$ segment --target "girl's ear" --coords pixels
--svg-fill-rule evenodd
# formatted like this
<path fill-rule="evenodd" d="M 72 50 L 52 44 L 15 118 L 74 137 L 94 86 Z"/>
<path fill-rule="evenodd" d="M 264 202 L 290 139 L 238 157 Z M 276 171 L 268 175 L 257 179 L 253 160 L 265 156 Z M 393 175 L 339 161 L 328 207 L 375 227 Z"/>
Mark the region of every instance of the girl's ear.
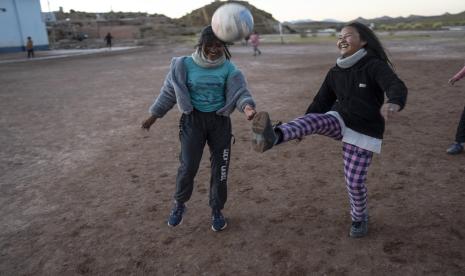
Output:
<path fill-rule="evenodd" d="M 367 42 L 362 40 L 361 42 L 363 43 L 361 43 L 363 47 L 367 45 Z"/>

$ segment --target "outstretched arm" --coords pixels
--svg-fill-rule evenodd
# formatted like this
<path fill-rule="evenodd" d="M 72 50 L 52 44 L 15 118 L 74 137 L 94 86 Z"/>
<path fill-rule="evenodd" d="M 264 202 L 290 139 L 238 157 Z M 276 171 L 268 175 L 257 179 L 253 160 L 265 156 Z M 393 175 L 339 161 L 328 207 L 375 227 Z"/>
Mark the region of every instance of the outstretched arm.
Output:
<path fill-rule="evenodd" d="M 171 69 L 164 81 L 163 87 L 161 88 L 159 96 L 155 100 L 151 107 L 149 108 L 149 112 L 154 115 L 158 118 L 162 118 L 177 102 L 174 87 L 172 83 L 171 74 Z"/>
<path fill-rule="evenodd" d="M 255 106 L 255 102 L 249 90 L 248 91 L 247 83 L 245 77 L 240 70 L 235 70 L 229 78 L 228 78 L 226 86 L 226 91 L 227 97 L 231 97 L 231 101 L 235 103 L 235 107 L 241 112 L 245 113 L 247 120 L 252 120 L 256 113 Z"/>
<path fill-rule="evenodd" d="M 176 103 L 176 96 L 174 87 L 172 81 L 172 70 L 171 68 L 165 79 L 159 95 L 149 109 L 151 115 L 147 119 L 142 122 L 141 128 L 148 131 L 153 124 L 154 124 L 157 119 L 163 117 Z M 172 62 L 171 66 L 172 68 L 173 64 Z"/>
<path fill-rule="evenodd" d="M 449 84 L 454 85 L 454 83 L 461 79 L 465 76 L 465 66 L 449 80 Z"/>
<path fill-rule="evenodd" d="M 382 106 L 381 111 L 386 120 L 387 119 L 404 108 L 407 100 L 408 89 L 403 82 L 395 73 L 389 65 L 385 62 L 379 61 L 373 69 L 374 75 L 375 80 L 381 88 L 386 92 L 387 102 Z"/>
<path fill-rule="evenodd" d="M 155 115 L 151 115 L 150 117 L 145 120 L 142 124 L 141 128 L 146 130 L 149 131 L 150 127 L 156 122 L 157 118 Z"/>
<path fill-rule="evenodd" d="M 247 104 L 244 109 L 244 112 L 246 116 L 247 120 L 252 120 L 256 114 L 256 111 L 254 107 L 250 105 Z"/>

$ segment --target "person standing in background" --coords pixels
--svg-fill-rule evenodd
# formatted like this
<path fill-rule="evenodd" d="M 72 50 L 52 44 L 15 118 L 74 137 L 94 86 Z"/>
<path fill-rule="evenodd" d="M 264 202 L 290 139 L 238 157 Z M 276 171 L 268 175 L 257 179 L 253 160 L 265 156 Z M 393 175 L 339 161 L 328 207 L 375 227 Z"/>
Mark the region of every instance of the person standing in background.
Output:
<path fill-rule="evenodd" d="M 30 36 L 28 36 L 27 39 L 26 47 L 27 55 L 28 58 L 34 58 L 34 49 L 33 42 Z"/>
<path fill-rule="evenodd" d="M 261 55 L 261 51 L 258 48 L 258 47 L 260 43 L 260 39 L 259 35 L 255 30 L 251 36 L 250 34 L 250 42 L 253 47 L 254 52 L 253 56 Z"/>
<path fill-rule="evenodd" d="M 244 39 L 244 46 L 246 46 L 247 48 L 249 40 L 250 39 L 250 35 L 247 35 Z"/>
<path fill-rule="evenodd" d="M 454 155 L 463 152 L 465 141 L 465 108 L 464 108 L 456 131 L 456 135 L 455 142 L 448 148 L 446 152 L 449 154 Z M 449 81 L 449 84 L 452 85 L 456 82 L 463 78 L 465 75 L 465 65 L 461 70 L 454 75 Z"/>
<path fill-rule="evenodd" d="M 106 46 L 111 49 L 112 45 L 112 40 L 113 38 L 110 32 L 108 32 L 104 39 L 106 42 Z"/>

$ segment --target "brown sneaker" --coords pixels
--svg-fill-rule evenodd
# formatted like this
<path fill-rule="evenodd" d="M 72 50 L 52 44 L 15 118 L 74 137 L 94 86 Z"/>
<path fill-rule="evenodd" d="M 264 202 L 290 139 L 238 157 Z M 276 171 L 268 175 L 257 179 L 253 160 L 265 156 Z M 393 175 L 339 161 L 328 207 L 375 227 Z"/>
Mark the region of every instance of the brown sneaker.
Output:
<path fill-rule="evenodd" d="M 264 152 L 269 149 L 273 147 L 277 139 L 277 135 L 275 134 L 268 112 L 258 112 L 255 116 L 253 120 L 252 127 L 253 134 L 252 143 L 253 149 L 258 152 Z"/>

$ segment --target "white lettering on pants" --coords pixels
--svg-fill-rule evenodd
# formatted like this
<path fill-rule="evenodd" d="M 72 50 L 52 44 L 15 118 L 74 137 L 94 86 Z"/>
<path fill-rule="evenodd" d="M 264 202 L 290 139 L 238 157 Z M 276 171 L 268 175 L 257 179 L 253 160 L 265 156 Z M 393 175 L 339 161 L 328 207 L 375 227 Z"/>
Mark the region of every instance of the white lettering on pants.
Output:
<path fill-rule="evenodd" d="M 223 152 L 223 158 L 224 164 L 225 165 L 221 166 L 221 174 L 220 181 L 225 181 L 227 178 L 227 168 L 229 156 L 229 150 L 227 149 L 226 148 Z"/>

